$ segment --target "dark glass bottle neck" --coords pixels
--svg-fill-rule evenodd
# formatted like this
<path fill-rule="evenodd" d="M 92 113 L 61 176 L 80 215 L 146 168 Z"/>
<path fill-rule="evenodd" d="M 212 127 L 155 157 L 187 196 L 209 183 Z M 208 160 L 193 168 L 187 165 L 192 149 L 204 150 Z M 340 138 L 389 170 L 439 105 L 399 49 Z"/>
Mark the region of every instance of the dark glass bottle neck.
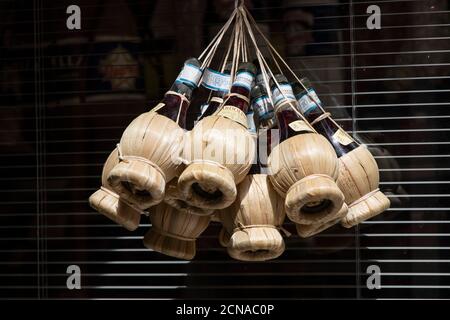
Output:
<path fill-rule="evenodd" d="M 186 99 L 182 99 L 179 95 L 168 92 L 165 95 L 161 103 L 164 103 L 164 106 L 157 111 L 158 114 L 165 116 L 176 122 L 178 121 L 179 126 L 183 129 L 186 129 L 186 120 L 187 112 L 189 105 L 189 101 Z"/>
<path fill-rule="evenodd" d="M 210 116 L 216 112 L 222 103 L 224 98 L 216 96 L 215 99 L 211 99 L 208 104 L 208 106 L 204 113 L 203 113 L 199 119 L 199 121 L 208 116 Z M 221 103 L 219 99 L 223 99 Z"/>
<path fill-rule="evenodd" d="M 238 108 L 244 112 L 245 113 L 247 113 L 249 105 L 248 100 L 245 100 L 238 96 L 230 96 L 227 100 L 226 105 L 234 106 L 234 107 Z M 250 92 L 250 90 L 242 86 L 234 85 L 230 88 L 230 93 L 235 93 L 243 96 L 247 98 L 249 98 Z"/>
<path fill-rule="evenodd" d="M 343 129 L 328 117 L 326 117 L 313 125 L 317 132 L 327 138 L 327 139 L 333 146 L 335 150 L 338 157 L 340 157 L 345 154 L 359 147 L 359 145 L 351 136 L 347 135 Z M 346 135 L 345 139 L 341 138 Z"/>
<path fill-rule="evenodd" d="M 269 98 L 265 95 L 259 95 L 261 96 L 254 97 L 252 101 L 252 109 L 254 110 L 258 117 L 259 123 L 259 127 L 266 127 L 270 126 L 271 123 L 274 116 L 273 106 L 272 105 Z"/>
<path fill-rule="evenodd" d="M 289 126 L 297 121 L 305 121 L 288 105 L 285 106 L 282 106 L 277 109 L 276 114 L 278 125 L 280 132 L 280 142 L 281 142 L 293 136 L 306 133 L 311 133 L 313 130 L 294 130 L 295 126 Z"/>
<path fill-rule="evenodd" d="M 308 91 L 304 91 L 297 95 L 296 97 L 300 110 L 305 117 L 309 122 L 313 121 L 321 115 L 325 113 L 322 108 L 322 104 L 316 93 L 313 88 L 308 88 Z"/>
<path fill-rule="evenodd" d="M 338 157 L 339 157 L 351 151 L 360 145 L 354 141 L 349 143 L 347 137 L 344 144 L 338 140 L 344 134 L 345 134 L 342 128 L 328 117 L 325 117 L 313 124 L 313 126 L 317 132 L 326 137 L 333 146 Z M 313 88 L 309 88 L 308 92 L 304 91 L 296 97 L 301 111 L 307 120 L 312 123 L 321 116 L 325 114 L 320 100 L 315 92 Z"/>

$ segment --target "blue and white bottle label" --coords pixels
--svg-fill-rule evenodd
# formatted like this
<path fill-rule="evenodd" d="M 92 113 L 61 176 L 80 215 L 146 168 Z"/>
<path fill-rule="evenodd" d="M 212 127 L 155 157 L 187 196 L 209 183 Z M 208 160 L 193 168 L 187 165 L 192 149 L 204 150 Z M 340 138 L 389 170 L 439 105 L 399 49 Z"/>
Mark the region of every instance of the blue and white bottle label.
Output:
<path fill-rule="evenodd" d="M 192 87 L 197 87 L 201 77 L 203 73 L 201 69 L 198 67 L 194 65 L 190 64 L 185 64 L 182 70 L 178 76 L 176 80 L 177 82 L 181 82 Z"/>
<path fill-rule="evenodd" d="M 217 71 L 208 68 L 208 69 L 205 70 L 202 81 L 202 85 L 207 88 L 214 91 L 229 92 L 231 84 L 231 76 L 227 74 L 221 73 Z"/>
<path fill-rule="evenodd" d="M 295 98 L 291 85 L 287 84 L 281 84 L 275 88 L 274 87 L 273 93 L 273 97 L 274 105 L 278 105 L 281 101 L 286 100 L 295 100 Z"/>
<path fill-rule="evenodd" d="M 317 104 L 321 105 L 321 102 L 316 93 L 314 89 L 310 89 L 309 88 L 308 93 L 303 94 L 302 96 L 298 96 L 297 99 L 300 109 L 300 110 L 303 114 L 307 114 L 313 110 L 314 109 L 318 108 Z"/>
<path fill-rule="evenodd" d="M 261 120 L 266 120 L 272 117 L 273 115 L 274 110 L 269 98 L 264 95 L 254 100 L 253 101 L 252 107 L 256 112 Z"/>
<path fill-rule="evenodd" d="M 245 71 L 242 71 L 238 73 L 237 72 L 236 76 L 233 86 L 240 86 L 245 88 L 250 91 L 251 89 L 252 84 L 254 80 L 254 78 L 253 74 L 250 73 Z"/>

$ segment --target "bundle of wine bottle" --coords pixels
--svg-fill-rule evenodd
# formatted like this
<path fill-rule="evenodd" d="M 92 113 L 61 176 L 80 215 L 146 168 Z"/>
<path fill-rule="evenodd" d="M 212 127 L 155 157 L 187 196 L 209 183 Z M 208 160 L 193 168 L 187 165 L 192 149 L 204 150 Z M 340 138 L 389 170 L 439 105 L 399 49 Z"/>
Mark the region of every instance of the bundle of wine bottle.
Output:
<path fill-rule="evenodd" d="M 297 235 L 304 238 L 313 236 L 337 224 L 350 228 L 381 213 L 391 205 L 388 199 L 378 188 L 379 176 L 377 164 L 365 145 L 359 143 L 339 126 L 326 111 L 308 79 L 295 77 L 296 81 L 290 82 L 284 74 L 268 72 L 261 58 L 252 63 L 234 56 L 230 65 L 225 58 L 219 71 L 213 70 L 193 57 L 186 61 L 174 83 L 158 105 L 134 119 L 125 130 L 119 142 L 106 161 L 102 172 L 102 186 L 89 199 L 91 207 L 131 231 L 138 228 L 142 214 L 149 215 L 151 226 L 142 241 L 147 248 L 179 259 L 193 259 L 196 253 L 196 240 L 212 221 L 223 224 L 218 240 L 232 258 L 244 261 L 263 261 L 279 257 L 285 250 L 284 236 L 290 235 L 283 227 L 286 217 L 295 224 Z M 193 96 L 208 96 L 201 109 L 202 113 L 191 130 L 187 130 L 186 119 Z M 247 18 L 241 7 L 241 21 Z"/>

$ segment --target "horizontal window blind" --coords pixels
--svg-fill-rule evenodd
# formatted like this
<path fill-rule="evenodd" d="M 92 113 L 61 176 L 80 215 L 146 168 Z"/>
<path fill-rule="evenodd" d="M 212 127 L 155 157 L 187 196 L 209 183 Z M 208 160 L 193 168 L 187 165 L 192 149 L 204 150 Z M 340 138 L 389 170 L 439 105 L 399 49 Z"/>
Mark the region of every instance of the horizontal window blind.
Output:
<path fill-rule="evenodd" d="M 286 252 L 277 260 L 261 263 L 246 263 L 232 260 L 217 240 L 221 225 L 213 222 L 197 242 L 199 252 L 193 261 L 177 260 L 146 249 L 141 240 L 151 222 L 144 216 L 136 232 L 124 230 L 90 208 L 87 199 L 99 186 L 104 161 L 134 117 L 156 105 L 173 80 L 185 58 L 198 55 L 234 8 L 234 1 L 155 1 L 133 0 L 88 1 L 0 0 L 0 21 L 0 298 L 82 298 L 299 299 L 450 298 L 450 146 L 448 121 L 450 117 L 450 3 L 444 0 L 391 0 L 381 1 L 317 0 L 254 0 L 247 3 L 255 18 L 296 72 L 310 78 L 324 104 L 343 127 L 369 146 L 380 167 L 381 187 L 393 204 L 387 212 L 352 229 L 336 226 L 310 239 L 286 238 Z M 73 2 L 81 6 L 82 29 L 69 31 L 66 27 L 66 8 Z M 82 273 L 82 290 L 67 290 L 68 265 L 78 265 Z M 381 30 L 369 30 L 366 25 L 369 5 L 378 5 L 381 11 Z M 377 265 L 381 271 L 381 289 L 369 290 L 366 285 L 369 265 Z M 98 71 L 103 60 L 122 68 L 120 75 Z M 113 61 L 109 53 L 122 43 L 122 60 Z M 199 108 L 194 106 L 189 113 L 190 123 L 198 114 Z M 295 226 L 286 220 L 285 228 L 295 233 Z"/>

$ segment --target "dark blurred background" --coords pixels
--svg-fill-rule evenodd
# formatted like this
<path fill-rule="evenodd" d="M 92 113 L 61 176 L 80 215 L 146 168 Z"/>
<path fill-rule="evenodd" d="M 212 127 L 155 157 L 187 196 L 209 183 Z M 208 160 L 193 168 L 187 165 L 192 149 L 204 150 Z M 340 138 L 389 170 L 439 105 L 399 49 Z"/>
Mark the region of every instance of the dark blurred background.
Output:
<path fill-rule="evenodd" d="M 448 125 L 450 116 L 450 6 L 447 0 L 401 0 L 379 1 L 323 0 L 250 0 L 246 3 L 262 29 L 298 74 L 308 76 L 328 109 L 343 126 L 371 147 L 380 167 L 383 191 L 389 194 L 393 206 L 387 212 L 349 231 L 337 226 L 309 240 L 292 237 L 286 240 L 288 249 L 278 260 L 265 263 L 245 263 L 232 260 L 216 239 L 221 225 L 212 223 L 198 242 L 198 254 L 193 262 L 179 261 L 145 249 L 141 240 L 150 223 L 143 217 L 140 228 L 134 233 L 122 229 L 91 209 L 87 201 L 90 194 L 99 187 L 102 165 L 131 119 L 154 106 L 174 80 L 184 60 L 191 56 L 197 56 L 226 20 L 234 7 L 234 0 L 107 0 L 0 0 L 0 298 L 265 298 L 269 299 L 348 298 L 449 298 L 450 224 L 450 138 Z M 72 4 L 81 6 L 82 30 L 70 31 L 66 29 L 66 7 Z M 66 268 L 72 264 L 80 266 L 82 273 L 82 290 L 68 290 Z M 368 30 L 366 9 L 371 3 L 381 7 L 381 30 Z M 367 265 L 380 266 L 382 290 L 366 289 Z M 198 105 L 190 109 L 191 123 L 198 112 Z"/>

